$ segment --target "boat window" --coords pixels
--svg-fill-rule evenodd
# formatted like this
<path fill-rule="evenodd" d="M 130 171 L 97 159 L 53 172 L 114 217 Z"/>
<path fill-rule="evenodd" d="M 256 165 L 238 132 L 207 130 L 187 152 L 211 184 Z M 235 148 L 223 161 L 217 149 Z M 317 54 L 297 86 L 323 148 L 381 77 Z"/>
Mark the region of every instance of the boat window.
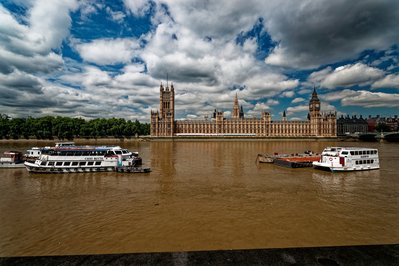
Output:
<path fill-rule="evenodd" d="M 77 166 L 78 164 L 78 162 L 72 162 L 72 166 Z"/>
<path fill-rule="evenodd" d="M 53 166 L 54 164 L 54 162 L 48 162 L 48 166 Z"/>
<path fill-rule="evenodd" d="M 374 162 L 374 160 L 370 160 L 370 163 L 373 164 Z"/>
<path fill-rule="evenodd" d="M 62 162 L 56 162 L 56 166 L 62 166 Z"/>
<path fill-rule="evenodd" d="M 64 162 L 64 166 L 70 166 L 71 162 Z"/>
<path fill-rule="evenodd" d="M 93 161 L 89 161 L 87 164 L 89 166 L 91 166 L 95 163 Z"/>
<path fill-rule="evenodd" d="M 45 166 L 46 164 L 46 162 L 42 161 L 40 164 L 40 165 Z"/>
<path fill-rule="evenodd" d="M 113 152 L 115 152 L 115 154 L 122 154 L 122 151 L 118 150 L 117 150 Z"/>
<path fill-rule="evenodd" d="M 96 166 L 101 165 L 101 161 L 96 161 L 95 164 Z"/>
<path fill-rule="evenodd" d="M 348 155 L 348 151 L 342 151 L 342 153 L 340 154 L 344 155 Z"/>
<path fill-rule="evenodd" d="M 86 164 L 86 162 L 79 162 L 79 166 L 85 166 Z"/>
<path fill-rule="evenodd" d="M 350 154 L 353 155 L 355 154 L 354 151 L 350 151 Z"/>

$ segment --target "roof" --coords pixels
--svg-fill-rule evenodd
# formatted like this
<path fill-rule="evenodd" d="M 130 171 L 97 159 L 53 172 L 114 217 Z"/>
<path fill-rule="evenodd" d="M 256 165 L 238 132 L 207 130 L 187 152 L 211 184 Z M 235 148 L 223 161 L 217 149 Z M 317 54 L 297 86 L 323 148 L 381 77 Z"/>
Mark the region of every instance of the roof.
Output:
<path fill-rule="evenodd" d="M 377 150 L 376 148 L 360 147 L 327 147 L 324 149 L 332 149 L 332 148 L 344 150 Z"/>

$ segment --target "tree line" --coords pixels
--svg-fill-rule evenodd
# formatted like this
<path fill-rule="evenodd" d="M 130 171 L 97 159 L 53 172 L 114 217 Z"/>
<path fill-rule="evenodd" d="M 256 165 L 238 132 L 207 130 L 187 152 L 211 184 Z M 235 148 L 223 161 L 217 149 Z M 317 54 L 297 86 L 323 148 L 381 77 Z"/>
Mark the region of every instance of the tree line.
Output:
<path fill-rule="evenodd" d="M 82 118 L 73 118 L 57 116 L 56 117 L 48 116 L 37 118 L 30 117 L 26 118 L 11 118 L 4 114 L 0 114 L 0 139 L 28 139 L 32 138 L 41 139 L 50 139 L 57 138 L 62 140 L 66 139 L 70 140 L 76 137 L 85 138 L 114 137 L 120 138 L 121 137 L 132 137 L 138 135 L 149 135 L 150 131 L 150 124 L 146 123 L 140 123 L 138 120 L 132 121 L 121 118 L 111 118 L 107 119 L 103 118 L 99 118 L 91 120 L 86 120 Z"/>

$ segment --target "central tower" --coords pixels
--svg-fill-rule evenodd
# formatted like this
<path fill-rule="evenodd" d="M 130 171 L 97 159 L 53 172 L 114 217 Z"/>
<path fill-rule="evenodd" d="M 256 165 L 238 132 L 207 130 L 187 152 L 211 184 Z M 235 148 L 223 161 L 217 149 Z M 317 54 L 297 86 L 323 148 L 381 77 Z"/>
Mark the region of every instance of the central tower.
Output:
<path fill-rule="evenodd" d="M 161 83 L 160 88 L 160 114 L 162 119 L 166 119 L 170 117 L 172 117 L 173 120 L 174 118 L 174 96 L 175 98 L 173 85 L 172 83 L 170 89 L 168 85 L 167 85 L 165 89 Z"/>

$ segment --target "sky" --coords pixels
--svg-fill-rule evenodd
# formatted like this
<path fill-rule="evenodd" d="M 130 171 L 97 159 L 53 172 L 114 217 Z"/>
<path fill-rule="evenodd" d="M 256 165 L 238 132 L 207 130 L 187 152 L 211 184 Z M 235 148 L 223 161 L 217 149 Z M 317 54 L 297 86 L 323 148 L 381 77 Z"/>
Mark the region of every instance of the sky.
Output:
<path fill-rule="evenodd" d="M 318 91 L 323 112 L 336 111 L 338 115 L 388 116 L 399 115 L 399 0 L 305 0 L 301 1 L 289 0 L 151 0 L 80 1 L 76 0 L 0 0 L 0 113 L 15 117 L 40 117 L 48 115 L 86 118 L 113 117 L 149 122 L 151 110 L 159 110 L 159 86 L 173 83 L 175 90 L 175 119 L 203 119 L 217 109 L 225 112 L 225 117 L 230 117 L 236 93 L 247 117 L 259 117 L 262 111 L 270 111 L 273 120 L 280 120 L 285 109 L 289 120 L 305 120 L 308 112 L 308 104 L 313 87 Z"/>

